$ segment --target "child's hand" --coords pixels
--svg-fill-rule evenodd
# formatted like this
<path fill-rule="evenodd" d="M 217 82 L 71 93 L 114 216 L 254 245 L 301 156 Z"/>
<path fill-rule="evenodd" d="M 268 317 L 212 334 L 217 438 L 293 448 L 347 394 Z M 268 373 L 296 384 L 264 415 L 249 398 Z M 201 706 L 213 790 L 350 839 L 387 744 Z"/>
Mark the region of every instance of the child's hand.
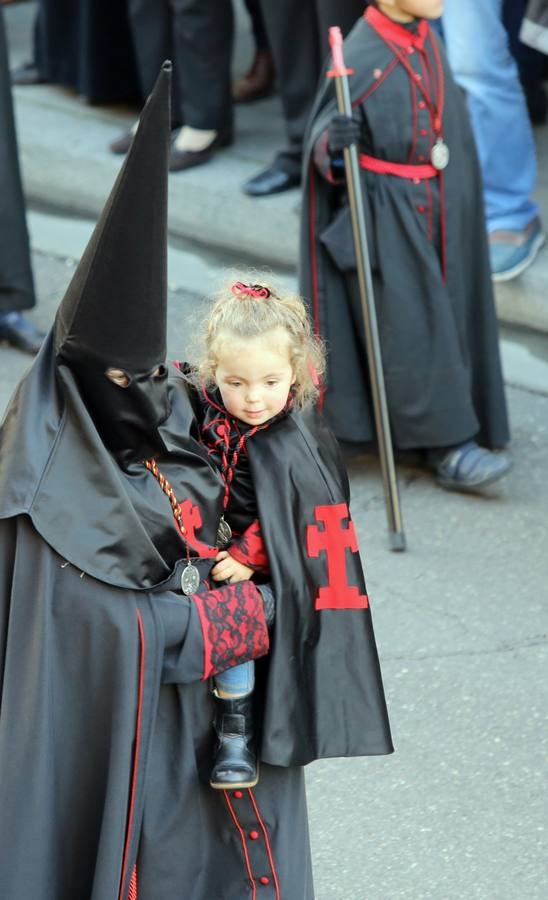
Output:
<path fill-rule="evenodd" d="M 212 578 L 216 581 L 228 581 L 231 583 L 247 580 L 254 574 L 254 570 L 237 561 L 231 557 L 228 551 L 221 550 L 216 557 L 216 563 L 211 572 Z"/>

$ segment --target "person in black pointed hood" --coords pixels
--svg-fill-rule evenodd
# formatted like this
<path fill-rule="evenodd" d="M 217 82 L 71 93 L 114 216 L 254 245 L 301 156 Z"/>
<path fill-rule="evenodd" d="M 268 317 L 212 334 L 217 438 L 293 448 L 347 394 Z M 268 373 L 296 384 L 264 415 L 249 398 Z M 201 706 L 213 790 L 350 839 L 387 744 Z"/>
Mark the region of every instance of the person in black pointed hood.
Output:
<path fill-rule="evenodd" d="M 206 581 L 214 556 L 225 485 L 201 444 L 183 373 L 166 368 L 166 216 L 170 67 L 164 65 L 126 160 L 41 351 L 15 393 L 0 430 L 0 806 L 5 828 L 0 843 L 0 894 L 13 900 L 35 897 L 157 900 L 253 897 L 259 884 L 263 897 L 313 897 L 303 773 L 299 767 L 265 767 L 258 792 L 212 792 L 208 784 L 213 708 L 207 680 L 218 671 L 268 652 L 268 634 L 263 601 L 269 590 L 247 581 L 210 590 Z"/>

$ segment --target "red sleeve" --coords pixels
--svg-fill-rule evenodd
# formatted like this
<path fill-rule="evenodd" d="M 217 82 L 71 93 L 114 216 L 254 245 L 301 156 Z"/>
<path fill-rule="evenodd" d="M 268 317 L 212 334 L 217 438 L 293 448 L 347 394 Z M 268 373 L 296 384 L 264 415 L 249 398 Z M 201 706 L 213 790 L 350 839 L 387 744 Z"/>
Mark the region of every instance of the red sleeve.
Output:
<path fill-rule="evenodd" d="M 268 631 L 264 613 L 264 602 L 258 589 L 251 581 L 242 581 L 192 596 L 200 621 L 204 646 L 204 660 L 202 681 L 237 664 L 266 655 L 269 648 Z"/>
<path fill-rule="evenodd" d="M 235 539 L 228 550 L 230 556 L 237 561 L 251 568 L 264 574 L 270 571 L 268 556 L 261 532 L 259 520 L 255 519 L 242 535 Z"/>

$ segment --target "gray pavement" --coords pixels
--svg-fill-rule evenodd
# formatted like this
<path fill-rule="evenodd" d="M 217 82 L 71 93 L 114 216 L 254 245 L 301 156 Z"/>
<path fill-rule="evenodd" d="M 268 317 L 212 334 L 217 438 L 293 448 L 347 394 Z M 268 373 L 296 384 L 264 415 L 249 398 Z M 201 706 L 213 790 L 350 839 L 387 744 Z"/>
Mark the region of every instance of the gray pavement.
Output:
<path fill-rule="evenodd" d="M 508 393 L 513 430 L 514 469 L 504 483 L 483 499 L 443 493 L 424 471 L 403 466 L 399 471 L 402 504 L 409 549 L 404 555 L 388 552 L 381 482 L 377 462 L 364 456 L 349 463 L 354 512 L 365 564 L 397 752 L 389 758 L 322 761 L 306 769 L 317 900 L 544 900 L 548 892 L 546 826 L 546 771 L 548 690 L 546 645 L 548 580 L 548 392 L 510 386 Z M 221 260 L 194 260 L 187 250 L 181 259 L 170 259 L 170 280 L 177 279 L 178 266 L 184 265 L 186 287 L 169 292 L 169 355 L 183 357 L 193 343 L 200 312 L 203 277 L 213 280 L 222 268 Z M 31 317 L 47 328 L 74 268 L 74 260 L 58 254 L 51 225 L 49 250 L 33 254 L 40 303 Z M 30 359 L 9 348 L 0 348 L 0 414 Z M 36 241 L 45 245 L 48 228 L 34 215 L 30 218 Z"/>
<path fill-rule="evenodd" d="M 238 262 L 252 260 L 292 272 L 296 267 L 300 195 L 298 190 L 260 200 L 246 197 L 240 190 L 241 183 L 268 163 L 274 150 L 284 145 L 284 126 L 278 97 L 236 110 L 236 141 L 232 147 L 218 154 L 208 165 L 170 177 L 170 231 L 173 238 L 217 249 Z M 16 88 L 15 101 L 25 190 L 30 205 L 55 209 L 90 218 L 98 216 L 121 161 L 107 152 L 107 143 L 133 122 L 137 111 L 118 106 L 92 107 L 70 92 L 47 86 Z M 548 332 L 548 243 L 533 267 L 517 279 L 497 287 L 497 306 L 501 321 Z M 34 3 L 23 3 L 5 8 L 12 63 L 29 59 Z M 537 129 L 539 176 L 537 195 L 545 220 L 548 224 L 548 127 Z M 248 21 L 238 0 L 234 69 L 236 73 L 246 69 L 251 53 Z"/>

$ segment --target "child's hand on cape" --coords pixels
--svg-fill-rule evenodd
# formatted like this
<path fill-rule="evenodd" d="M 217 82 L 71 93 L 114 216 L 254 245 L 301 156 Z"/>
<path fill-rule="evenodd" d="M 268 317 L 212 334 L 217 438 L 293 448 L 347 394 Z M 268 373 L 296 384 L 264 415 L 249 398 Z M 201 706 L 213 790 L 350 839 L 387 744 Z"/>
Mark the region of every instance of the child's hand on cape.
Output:
<path fill-rule="evenodd" d="M 221 550 L 216 557 L 216 563 L 211 572 L 212 578 L 216 581 L 226 581 L 233 583 L 250 579 L 254 573 L 254 570 L 232 558 L 227 550 Z"/>

